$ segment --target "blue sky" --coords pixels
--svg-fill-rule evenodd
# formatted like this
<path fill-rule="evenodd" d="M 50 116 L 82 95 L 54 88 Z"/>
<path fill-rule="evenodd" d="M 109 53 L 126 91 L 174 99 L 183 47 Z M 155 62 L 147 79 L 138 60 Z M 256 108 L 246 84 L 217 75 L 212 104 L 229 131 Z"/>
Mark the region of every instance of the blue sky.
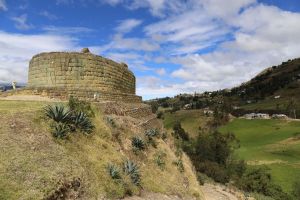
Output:
<path fill-rule="evenodd" d="M 84 47 L 89 47 L 93 53 L 107 57 L 120 62 L 126 62 L 137 77 L 137 94 L 146 99 L 167 96 L 172 96 L 179 93 L 190 93 L 227 88 L 238 85 L 247 80 L 265 68 L 274 65 L 291 58 L 300 57 L 300 0 L 265 0 L 261 1 L 251 0 L 104 0 L 0 0 L 0 82 L 10 82 L 14 80 L 20 83 L 27 81 L 28 62 L 33 55 L 45 51 L 78 51 Z"/>

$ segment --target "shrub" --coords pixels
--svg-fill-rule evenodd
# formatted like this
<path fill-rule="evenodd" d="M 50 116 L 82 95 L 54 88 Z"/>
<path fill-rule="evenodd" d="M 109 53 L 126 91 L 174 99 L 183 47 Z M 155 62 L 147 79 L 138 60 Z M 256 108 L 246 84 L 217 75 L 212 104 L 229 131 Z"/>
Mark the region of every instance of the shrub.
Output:
<path fill-rule="evenodd" d="M 68 123 L 71 121 L 71 114 L 70 110 L 63 105 L 61 104 L 57 104 L 55 105 L 49 105 L 44 108 L 45 115 L 49 118 L 55 121 L 55 122 Z"/>
<path fill-rule="evenodd" d="M 68 126 L 68 125 L 61 123 L 55 123 L 52 127 L 52 128 L 51 132 L 54 137 L 57 138 L 62 139 L 66 138 L 70 130 Z"/>
<path fill-rule="evenodd" d="M 165 168 L 166 162 L 165 164 L 165 159 L 167 155 L 165 152 L 161 151 L 157 152 L 154 156 L 154 160 L 158 167 L 162 170 L 166 169 Z"/>
<path fill-rule="evenodd" d="M 145 135 L 149 138 L 152 138 L 160 136 L 159 135 L 159 131 L 156 129 L 149 129 L 145 131 Z"/>
<path fill-rule="evenodd" d="M 128 160 L 127 159 L 124 163 L 123 169 L 125 174 L 129 176 L 133 184 L 138 185 L 136 186 L 140 186 L 141 182 L 140 172 L 139 171 L 139 167 L 132 161 Z"/>
<path fill-rule="evenodd" d="M 208 176 L 214 179 L 216 182 L 225 183 L 229 181 L 229 177 L 227 174 L 225 169 L 221 166 L 218 163 L 209 161 L 204 161 L 206 162 L 199 162 L 197 165 L 197 170 L 201 172 L 206 174 Z"/>
<path fill-rule="evenodd" d="M 176 167 L 177 165 L 177 169 L 179 170 L 179 172 L 183 173 L 185 169 L 184 170 L 184 166 L 182 160 L 183 159 L 179 159 L 175 161 L 173 161 L 173 163 Z"/>
<path fill-rule="evenodd" d="M 293 184 L 293 189 L 292 193 L 295 198 L 296 199 L 300 199 L 300 181 L 298 181 Z"/>
<path fill-rule="evenodd" d="M 133 149 L 136 153 L 136 151 L 141 151 L 145 149 L 145 145 L 143 139 L 139 138 L 141 137 L 136 137 L 136 136 L 132 138 L 131 142 Z"/>
<path fill-rule="evenodd" d="M 81 111 L 74 113 L 73 118 L 72 116 L 72 121 L 71 128 L 72 126 L 76 129 L 78 129 L 85 133 L 90 134 L 93 130 L 95 128 L 90 119 L 86 114 Z"/>
<path fill-rule="evenodd" d="M 68 105 L 71 111 L 74 112 L 83 112 L 89 117 L 94 117 L 95 115 L 93 110 L 91 106 L 91 103 L 89 102 L 79 100 L 79 99 L 72 96 L 69 97 Z"/>
<path fill-rule="evenodd" d="M 119 169 L 116 165 L 112 164 L 108 164 L 107 169 L 108 173 L 112 179 L 121 179 L 121 177 Z"/>
<path fill-rule="evenodd" d="M 149 129 L 145 131 L 145 135 L 147 138 L 147 143 L 150 144 L 155 148 L 157 147 L 156 143 L 154 139 L 154 138 L 159 136 L 159 131 L 156 129 Z"/>
<path fill-rule="evenodd" d="M 278 186 L 272 183 L 271 176 L 271 175 L 266 167 L 261 168 L 263 167 L 258 168 L 257 167 L 253 168 L 248 168 L 244 175 L 242 177 L 237 184 L 239 187 L 245 191 L 250 192 L 255 192 L 263 194 L 267 196 L 270 196 L 277 200 L 286 199 L 286 200 L 291 199 L 290 196 L 283 192 L 281 188 Z"/>
<path fill-rule="evenodd" d="M 183 129 L 180 122 L 178 121 L 174 124 L 173 129 L 173 134 L 175 138 L 179 139 L 179 138 L 185 141 L 188 141 L 189 140 L 189 136 L 187 132 Z"/>
<path fill-rule="evenodd" d="M 161 111 L 160 110 L 157 114 L 157 118 L 160 119 L 164 119 L 164 113 Z"/>

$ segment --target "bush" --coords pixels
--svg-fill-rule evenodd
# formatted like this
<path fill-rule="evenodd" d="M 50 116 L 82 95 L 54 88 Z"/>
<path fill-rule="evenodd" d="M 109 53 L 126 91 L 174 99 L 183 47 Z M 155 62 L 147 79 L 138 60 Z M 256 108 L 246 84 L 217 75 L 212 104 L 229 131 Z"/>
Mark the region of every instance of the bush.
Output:
<path fill-rule="evenodd" d="M 265 167 L 261 168 L 248 168 L 244 175 L 242 177 L 238 182 L 237 185 L 238 186 L 245 191 L 250 192 L 255 192 L 263 194 L 267 196 L 271 196 L 273 198 L 277 200 L 285 199 L 286 200 L 291 199 L 289 195 L 283 192 L 281 188 L 278 186 L 272 183 L 271 176 L 270 172 L 269 174 L 269 169 Z"/>
<path fill-rule="evenodd" d="M 145 135 L 147 138 L 147 143 L 150 144 L 155 148 L 157 147 L 155 140 L 156 139 L 154 138 L 159 136 L 159 131 L 156 129 L 149 129 L 145 131 Z"/>
<path fill-rule="evenodd" d="M 123 169 L 125 174 L 129 176 L 133 184 L 138 185 L 136 186 L 140 186 L 141 182 L 141 178 L 139 170 L 139 168 L 133 161 L 127 160 L 124 162 L 124 166 Z"/>
<path fill-rule="evenodd" d="M 157 118 L 160 119 L 164 119 L 164 113 L 161 111 L 160 110 L 157 114 Z"/>
<path fill-rule="evenodd" d="M 187 132 L 183 129 L 180 122 L 179 121 L 175 122 L 175 123 L 173 127 L 173 134 L 176 139 L 177 139 L 181 138 L 182 140 L 187 141 L 189 140 L 189 136 Z"/>
<path fill-rule="evenodd" d="M 73 131 L 80 130 L 80 131 L 88 134 L 92 133 L 93 129 L 95 128 L 92 122 L 88 116 L 87 114 L 82 111 L 79 111 L 71 110 L 63 105 L 61 104 L 57 104 L 55 105 L 49 105 L 44 108 L 45 116 L 51 119 L 52 119 L 55 123 L 52 128 L 52 133 L 54 137 L 61 138 L 65 138 L 67 134 L 69 131 Z"/>
<path fill-rule="evenodd" d="M 165 168 L 166 162 L 165 164 L 165 159 L 167 155 L 165 152 L 161 151 L 160 151 L 154 155 L 154 160 L 158 167 L 162 170 L 166 169 Z"/>
<path fill-rule="evenodd" d="M 73 117 L 72 115 L 72 120 L 71 127 L 74 127 L 76 131 L 77 128 L 78 129 L 83 132 L 89 134 L 93 131 L 94 127 L 95 128 L 90 119 L 86 114 L 81 111 L 74 113 Z"/>
<path fill-rule="evenodd" d="M 133 137 L 131 141 L 131 142 L 134 152 L 141 151 L 145 149 L 145 145 L 143 139 L 139 137 Z"/>
<path fill-rule="evenodd" d="M 112 164 L 108 164 L 107 169 L 108 173 L 112 179 L 121 179 L 121 177 L 119 169 L 116 165 Z"/>
<path fill-rule="evenodd" d="M 176 167 L 177 165 L 177 169 L 179 170 L 179 172 L 183 173 L 185 171 L 184 166 L 182 160 L 183 159 L 179 159 L 175 161 L 173 161 L 173 163 Z"/>
<path fill-rule="evenodd" d="M 70 130 L 68 125 L 61 123 L 54 123 L 56 124 L 52 125 L 52 129 L 51 131 L 52 135 L 56 138 L 62 139 L 66 138 Z"/>
<path fill-rule="evenodd" d="M 159 135 L 159 131 L 156 129 L 149 129 L 145 131 L 145 135 L 149 138 L 152 138 L 160 136 Z"/>
<path fill-rule="evenodd" d="M 44 108 L 45 115 L 49 118 L 53 120 L 58 123 L 68 123 L 72 120 L 72 116 L 70 110 L 65 107 L 65 106 L 61 104 L 58 104 L 54 105 L 49 105 Z"/>
<path fill-rule="evenodd" d="M 206 174 L 208 176 L 214 179 L 216 182 L 225 183 L 229 181 L 229 177 L 226 172 L 225 168 L 224 168 L 217 163 L 215 162 L 208 161 L 204 161 L 197 164 L 197 170 L 201 172 Z"/>
<path fill-rule="evenodd" d="M 94 117 L 95 115 L 93 110 L 91 106 L 91 103 L 84 101 L 79 100 L 79 99 L 72 96 L 70 96 L 68 103 L 68 105 L 70 109 L 70 111 L 75 113 L 76 112 L 81 112 L 85 113 L 88 117 Z"/>
<path fill-rule="evenodd" d="M 300 199 L 300 181 L 298 181 L 293 184 L 293 189 L 292 193 L 295 198 L 296 199 Z"/>

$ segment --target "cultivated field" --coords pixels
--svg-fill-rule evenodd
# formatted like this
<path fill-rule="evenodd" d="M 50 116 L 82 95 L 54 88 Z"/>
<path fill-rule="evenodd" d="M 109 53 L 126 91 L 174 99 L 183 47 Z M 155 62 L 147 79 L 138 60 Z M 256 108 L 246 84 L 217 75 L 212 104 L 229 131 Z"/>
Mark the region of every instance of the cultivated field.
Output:
<path fill-rule="evenodd" d="M 250 165 L 265 165 L 270 168 L 275 182 L 280 185 L 285 191 L 290 192 L 293 182 L 300 179 L 300 122 L 275 120 L 254 120 L 236 119 L 225 126 L 220 128 L 220 132 L 233 132 L 240 141 L 241 147 L 237 151 L 237 155 L 241 158 L 246 160 Z"/>
<path fill-rule="evenodd" d="M 265 165 L 271 169 L 271 173 L 276 183 L 282 186 L 285 191 L 290 192 L 292 185 L 295 181 L 300 179 L 300 122 L 294 121 L 268 120 L 255 120 L 235 119 L 219 129 L 224 133 L 229 131 L 234 133 L 240 141 L 241 146 L 236 152 L 238 157 L 246 160 L 249 165 Z M 203 127 L 209 118 L 205 116 L 201 110 L 182 110 L 175 113 L 165 113 L 164 118 L 164 123 L 166 128 L 171 131 L 174 124 L 177 120 L 181 122 L 182 126 L 191 136 L 195 137 L 199 132 L 199 126 Z"/>

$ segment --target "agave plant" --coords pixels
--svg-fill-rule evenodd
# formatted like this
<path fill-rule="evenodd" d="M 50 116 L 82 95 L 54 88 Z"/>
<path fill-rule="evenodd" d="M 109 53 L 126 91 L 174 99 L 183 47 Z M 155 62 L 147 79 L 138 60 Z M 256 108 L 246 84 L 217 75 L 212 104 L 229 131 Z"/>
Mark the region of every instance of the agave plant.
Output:
<path fill-rule="evenodd" d="M 138 137 L 133 137 L 131 141 L 133 149 L 136 151 L 136 150 L 140 151 L 145 149 L 145 144 L 142 138 Z"/>
<path fill-rule="evenodd" d="M 77 128 L 84 132 L 89 134 L 93 131 L 94 127 L 94 126 L 91 121 L 89 117 L 84 113 L 80 111 L 74 114 L 72 118 L 72 124 L 75 128 L 75 129 Z"/>
<path fill-rule="evenodd" d="M 149 129 L 145 131 L 145 135 L 149 138 L 153 138 L 158 136 L 159 135 L 159 131 L 156 129 Z"/>
<path fill-rule="evenodd" d="M 140 186 L 141 182 L 141 178 L 139 170 L 139 167 L 132 161 L 128 160 L 127 159 L 124 163 L 123 169 L 125 174 L 129 176 L 130 176 L 130 178 L 133 184 L 138 185 L 136 186 Z"/>
<path fill-rule="evenodd" d="M 112 179 L 121 179 L 121 175 L 120 174 L 119 169 L 116 165 L 112 164 L 108 164 L 107 169 L 108 172 Z"/>
<path fill-rule="evenodd" d="M 45 114 L 47 117 L 55 121 L 55 122 L 68 123 L 71 121 L 71 114 L 68 108 L 61 104 L 57 104 L 55 105 L 48 105 L 48 106 L 44 108 Z"/>
<path fill-rule="evenodd" d="M 63 139 L 67 136 L 69 132 L 69 128 L 68 125 L 67 125 L 63 123 L 55 123 L 52 128 L 52 132 L 51 130 L 52 135 L 56 138 Z"/>

